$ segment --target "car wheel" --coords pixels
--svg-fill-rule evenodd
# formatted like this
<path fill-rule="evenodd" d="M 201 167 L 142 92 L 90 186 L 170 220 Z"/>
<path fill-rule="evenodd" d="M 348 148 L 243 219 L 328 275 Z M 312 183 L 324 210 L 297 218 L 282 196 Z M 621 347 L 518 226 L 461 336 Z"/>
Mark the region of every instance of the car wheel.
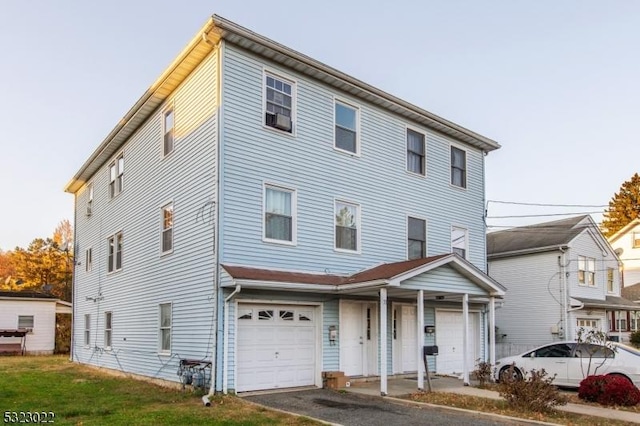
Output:
<path fill-rule="evenodd" d="M 613 376 L 620 377 L 626 380 L 630 383 L 635 386 L 630 378 L 623 374 L 615 373 L 610 373 L 612 374 L 608 374 L 608 376 Z"/>
<path fill-rule="evenodd" d="M 522 373 L 514 366 L 506 366 L 501 369 L 499 376 L 501 382 L 512 381 L 519 381 L 523 379 Z"/>

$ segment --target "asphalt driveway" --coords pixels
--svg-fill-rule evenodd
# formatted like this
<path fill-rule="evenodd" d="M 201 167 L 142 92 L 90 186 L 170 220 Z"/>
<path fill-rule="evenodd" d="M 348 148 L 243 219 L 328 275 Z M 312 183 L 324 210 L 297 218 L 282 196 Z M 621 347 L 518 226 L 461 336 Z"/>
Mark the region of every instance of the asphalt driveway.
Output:
<path fill-rule="evenodd" d="M 323 420 L 327 422 L 349 426 L 429 425 L 454 425 L 469 424 L 481 426 L 496 425 L 523 425 L 531 423 L 514 421 L 483 415 L 469 414 L 452 410 L 427 407 L 417 407 L 403 404 L 395 403 L 380 397 L 340 392 L 324 389 L 311 389 L 277 393 L 267 393 L 242 397 L 247 400 L 264 406 L 294 413 Z"/>

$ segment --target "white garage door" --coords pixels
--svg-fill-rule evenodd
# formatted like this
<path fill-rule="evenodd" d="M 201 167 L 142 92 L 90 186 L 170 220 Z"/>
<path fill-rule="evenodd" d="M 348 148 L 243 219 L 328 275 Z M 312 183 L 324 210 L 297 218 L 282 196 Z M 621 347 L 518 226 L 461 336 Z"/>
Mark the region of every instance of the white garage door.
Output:
<path fill-rule="evenodd" d="M 456 311 L 436 311 L 436 345 L 438 346 L 439 354 L 436 358 L 436 373 L 443 374 L 457 375 L 462 374 L 463 368 L 463 319 L 462 312 Z M 476 361 L 480 356 L 479 333 L 479 313 L 469 312 L 469 333 L 467 364 L 469 372 L 473 371 Z"/>
<path fill-rule="evenodd" d="M 316 321 L 316 309 L 312 306 L 238 304 L 237 317 L 237 379 L 236 392 L 246 391 L 314 385 L 316 376 Z"/>

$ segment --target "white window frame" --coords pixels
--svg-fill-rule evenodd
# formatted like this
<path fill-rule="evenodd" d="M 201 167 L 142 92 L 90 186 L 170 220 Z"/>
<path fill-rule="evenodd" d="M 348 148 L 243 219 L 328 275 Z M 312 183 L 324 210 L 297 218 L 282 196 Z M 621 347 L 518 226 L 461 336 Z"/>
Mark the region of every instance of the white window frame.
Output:
<path fill-rule="evenodd" d="M 106 350 L 111 350 L 113 342 L 113 315 L 112 311 L 104 311 L 105 318 L 104 339 L 104 346 Z"/>
<path fill-rule="evenodd" d="M 90 347 L 91 343 L 91 315 L 89 314 L 85 314 L 84 317 L 84 346 L 86 347 Z"/>
<path fill-rule="evenodd" d="M 362 250 L 362 222 L 361 218 L 362 214 L 361 209 L 361 205 L 357 203 L 341 198 L 335 198 L 334 200 L 332 213 L 333 215 L 333 233 L 334 251 L 344 253 L 356 254 L 360 254 Z M 356 250 L 345 249 L 337 247 L 336 234 L 337 221 L 336 218 L 336 209 L 338 203 L 356 208 L 356 221 L 357 237 L 356 242 L 357 246 Z"/>
<path fill-rule="evenodd" d="M 640 312 L 638 311 L 631 311 L 630 314 L 630 322 L 629 326 L 631 331 L 638 331 L 640 320 Z"/>
<path fill-rule="evenodd" d="M 590 329 L 600 330 L 600 320 L 596 318 L 578 318 L 576 321 L 576 325 L 577 329 L 583 328 L 586 332 Z"/>
<path fill-rule="evenodd" d="M 454 230 L 459 230 L 464 231 L 464 248 L 465 252 L 463 258 L 465 259 L 469 259 L 469 232 L 468 228 L 457 224 L 453 224 L 450 228 L 450 235 L 451 253 L 455 253 L 454 248 L 453 234 Z"/>
<path fill-rule="evenodd" d="M 160 249 L 161 255 L 171 254 L 174 250 L 175 234 L 174 230 L 175 228 L 175 210 L 173 202 L 168 202 L 161 207 L 160 212 Z M 164 241 L 164 237 L 166 232 L 171 232 L 171 247 L 165 250 Z M 171 227 L 165 227 L 165 213 L 169 209 L 171 212 Z"/>
<path fill-rule="evenodd" d="M 110 199 L 117 197 L 123 191 L 124 187 L 124 153 L 120 152 L 109 164 L 108 168 L 109 178 L 109 195 Z M 112 169 L 114 171 L 112 174 Z"/>
<path fill-rule="evenodd" d="M 297 122 L 297 116 L 296 112 L 297 106 L 297 80 L 283 73 L 266 68 L 263 68 L 262 79 L 263 96 L 262 103 L 262 113 L 261 120 L 263 128 L 276 132 L 281 135 L 296 136 Z M 267 104 L 267 76 L 291 85 L 291 96 L 292 100 L 291 111 L 291 131 L 289 132 L 266 124 Z"/>
<path fill-rule="evenodd" d="M 625 311 L 614 311 L 615 326 L 614 331 L 627 331 L 628 327 L 630 324 L 627 323 L 627 312 Z M 623 321 L 624 323 L 625 327 L 620 327 L 620 326 Z"/>
<path fill-rule="evenodd" d="M 405 224 L 406 246 L 406 259 L 410 260 L 409 255 L 409 220 L 412 219 L 420 220 L 424 221 L 425 225 L 425 229 L 424 242 L 425 245 L 424 250 L 424 257 L 428 257 L 428 220 L 424 217 L 418 215 L 408 214 L 405 218 Z"/>
<path fill-rule="evenodd" d="M 87 206 L 86 216 L 87 216 L 91 215 L 93 211 L 94 191 L 94 186 L 93 182 L 87 184 Z"/>
<path fill-rule="evenodd" d="M 297 246 L 297 189 L 292 187 L 287 186 L 271 182 L 263 182 L 262 213 L 262 241 L 265 242 L 293 246 Z M 291 206 L 292 228 L 292 239 L 291 241 L 268 238 L 266 234 L 267 194 L 267 189 L 271 189 L 284 192 L 287 192 L 291 194 Z"/>
<path fill-rule="evenodd" d="M 85 251 L 85 271 L 87 272 L 91 272 L 92 270 L 92 263 L 93 265 L 92 258 L 92 247 L 88 247 Z"/>
<path fill-rule="evenodd" d="M 615 269 L 613 268 L 608 267 L 606 271 L 607 291 L 609 293 L 614 293 L 615 291 Z"/>
<path fill-rule="evenodd" d="M 596 287 L 596 259 L 592 257 L 578 255 L 577 262 L 578 268 L 577 266 L 578 274 L 577 272 L 578 284 L 581 286 Z M 591 283 L 589 283 L 589 277 L 591 277 Z M 590 266 L 594 267 L 591 270 Z"/>
<path fill-rule="evenodd" d="M 176 118 L 174 105 L 172 103 L 162 111 L 162 149 L 163 157 L 166 157 L 175 151 L 175 120 Z M 172 116 L 172 125 L 170 129 L 167 128 L 167 117 L 170 113 Z M 167 150 L 167 136 L 170 131 L 171 135 L 171 145 L 170 150 Z"/>
<path fill-rule="evenodd" d="M 405 126 L 405 169 L 409 174 L 423 178 L 427 176 L 427 134 L 422 130 L 412 126 Z M 423 144 L 424 154 L 422 158 L 422 163 L 423 173 L 418 173 L 414 171 L 410 170 L 408 158 L 409 158 L 409 153 L 408 140 L 409 132 L 419 133 L 423 138 Z"/>
<path fill-rule="evenodd" d="M 27 329 L 30 333 L 34 331 L 33 330 L 35 325 L 35 316 L 33 315 L 18 315 L 17 324 L 17 328 L 20 329 Z M 31 325 L 24 325 L 25 320 L 30 320 L 27 322 Z M 20 323 L 22 322 L 23 324 Z"/>
<path fill-rule="evenodd" d="M 173 310 L 173 306 L 172 302 L 167 302 L 165 303 L 160 303 L 158 313 L 158 353 L 164 355 L 171 354 L 172 346 L 172 342 Z M 169 318 L 170 322 L 168 326 L 162 326 L 162 306 L 169 306 Z M 169 349 L 163 348 L 163 331 L 168 329 L 169 335 Z"/>
<path fill-rule="evenodd" d="M 634 231 L 631 236 L 632 238 L 632 242 L 631 240 L 632 246 L 632 248 L 640 248 L 640 232 L 636 232 Z"/>
<path fill-rule="evenodd" d="M 451 143 L 449 146 L 449 154 L 450 158 L 449 169 L 449 182 L 452 187 L 464 190 L 468 188 L 469 175 L 468 170 L 469 172 L 469 154 L 468 150 L 461 146 L 456 144 Z M 463 152 L 465 156 L 464 181 L 464 185 L 462 186 L 454 184 L 453 173 L 453 152 L 452 152 L 454 148 Z"/>
<path fill-rule="evenodd" d="M 117 272 L 122 270 L 123 258 L 123 253 L 124 249 L 123 244 L 123 232 L 119 231 L 111 235 L 107 239 L 107 273 L 109 274 Z M 118 252 L 118 248 L 120 248 L 120 268 L 117 267 Z M 111 257 L 110 249 L 112 239 L 114 248 L 113 257 Z"/>
<path fill-rule="evenodd" d="M 360 121 L 361 107 L 351 102 L 338 97 L 333 97 L 333 126 L 332 130 L 333 134 L 333 144 L 334 150 L 351 156 L 360 157 L 361 155 L 361 126 Z M 337 147 L 336 130 L 337 125 L 336 104 L 340 104 L 355 111 L 355 124 L 356 128 L 355 130 L 356 134 L 355 143 L 355 152 L 350 151 Z"/>

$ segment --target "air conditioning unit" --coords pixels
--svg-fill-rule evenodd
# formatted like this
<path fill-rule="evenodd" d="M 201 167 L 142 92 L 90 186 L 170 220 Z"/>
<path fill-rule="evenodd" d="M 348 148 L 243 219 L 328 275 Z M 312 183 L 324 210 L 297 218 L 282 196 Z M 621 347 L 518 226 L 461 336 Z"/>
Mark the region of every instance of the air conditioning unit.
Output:
<path fill-rule="evenodd" d="M 87 206 L 86 209 L 85 215 L 88 217 L 90 217 L 92 214 L 92 208 L 91 206 Z"/>
<path fill-rule="evenodd" d="M 278 129 L 287 131 L 291 131 L 291 117 L 281 114 L 276 114 L 275 123 L 274 127 L 278 128 Z"/>

